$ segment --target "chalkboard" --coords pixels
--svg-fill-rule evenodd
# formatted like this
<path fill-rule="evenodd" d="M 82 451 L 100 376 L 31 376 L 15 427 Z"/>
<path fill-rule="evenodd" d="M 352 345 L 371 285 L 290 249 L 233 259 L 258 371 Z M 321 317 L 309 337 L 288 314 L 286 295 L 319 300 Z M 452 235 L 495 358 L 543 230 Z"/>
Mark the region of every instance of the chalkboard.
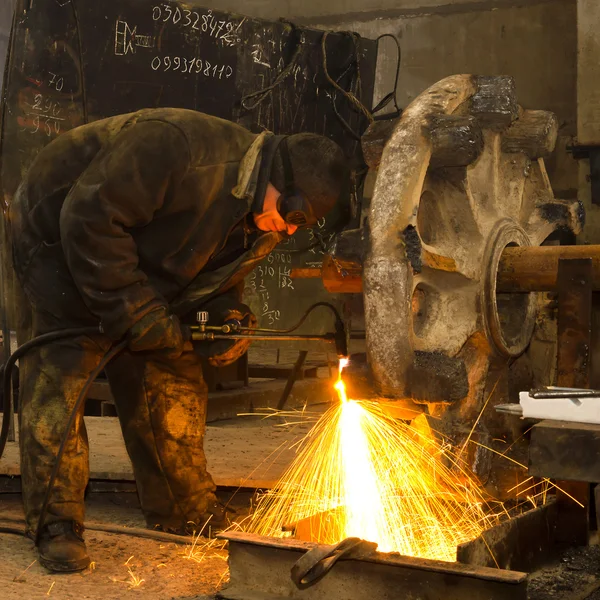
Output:
<path fill-rule="evenodd" d="M 297 27 L 285 22 L 269 22 L 203 8 L 194 2 L 130 0 L 17 0 L 15 24 L 11 39 L 1 123 L 0 178 L 6 208 L 32 158 L 44 145 L 65 131 L 86 122 L 147 107 L 172 106 L 193 109 L 236 121 L 254 131 L 268 130 L 285 134 L 307 131 L 327 135 L 341 144 L 351 161 L 362 163 L 357 137 L 369 124 L 361 113 L 329 82 L 323 65 L 326 58 L 329 76 L 345 89 L 351 89 L 369 106 L 372 100 L 376 59 L 376 43 L 348 33 L 332 33 L 327 36 L 325 57 L 321 47 L 324 32 Z M 313 301 L 331 298 L 317 281 L 291 281 L 291 267 L 320 265 L 322 251 L 315 246 L 315 233 L 307 230 L 277 249 L 247 280 L 246 297 L 256 311 L 262 325 L 285 327 L 296 321 L 303 310 Z M 330 317 L 326 313 L 307 322 L 309 329 L 330 329 Z M 328 223 L 320 223 L 321 230 L 328 231 Z"/>

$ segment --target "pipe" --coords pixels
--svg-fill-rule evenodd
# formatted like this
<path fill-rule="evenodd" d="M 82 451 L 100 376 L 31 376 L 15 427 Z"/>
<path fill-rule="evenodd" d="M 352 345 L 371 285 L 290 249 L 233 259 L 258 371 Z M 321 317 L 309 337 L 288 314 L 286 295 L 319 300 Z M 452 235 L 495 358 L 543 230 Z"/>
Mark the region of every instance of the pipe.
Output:
<path fill-rule="evenodd" d="M 595 291 L 600 291 L 600 245 L 578 245 L 572 246 L 506 247 L 499 261 L 496 292 L 509 293 L 547 292 L 556 291 L 557 283 L 558 264 L 560 259 L 590 258 L 592 262 L 592 286 Z M 292 278 L 315 278 L 321 274 L 325 279 L 325 273 L 317 268 L 292 270 Z M 355 293 L 355 285 L 352 281 L 353 290 L 338 290 L 338 292 Z"/>
<path fill-rule="evenodd" d="M 558 264 L 560 259 L 590 258 L 592 262 L 592 286 L 595 291 L 600 291 L 600 245 L 581 245 L 578 246 L 509 247 L 505 249 L 499 263 L 497 279 L 497 291 L 506 293 L 555 291 L 557 287 Z"/>

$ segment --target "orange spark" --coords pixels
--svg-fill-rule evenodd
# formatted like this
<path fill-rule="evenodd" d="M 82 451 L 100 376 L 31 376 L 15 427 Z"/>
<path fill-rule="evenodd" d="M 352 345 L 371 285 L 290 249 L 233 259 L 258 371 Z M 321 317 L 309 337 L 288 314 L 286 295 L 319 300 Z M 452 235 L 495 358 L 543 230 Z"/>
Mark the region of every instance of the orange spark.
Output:
<path fill-rule="evenodd" d="M 389 417 L 377 403 L 348 399 L 341 373 L 346 363 L 340 362 L 339 376 L 334 386 L 341 401 L 323 415 L 305 439 L 294 462 L 273 489 L 262 497 L 246 528 L 257 534 L 280 537 L 304 530 L 304 537 L 323 543 L 336 543 L 347 537 L 358 537 L 378 543 L 379 550 L 400 552 L 404 555 L 455 561 L 457 545 L 480 535 L 482 531 L 496 523 L 486 513 L 486 505 L 478 483 L 458 467 L 458 460 L 452 456 L 453 471 L 442 461 L 449 451 L 430 435 L 428 426 L 413 427 Z"/>

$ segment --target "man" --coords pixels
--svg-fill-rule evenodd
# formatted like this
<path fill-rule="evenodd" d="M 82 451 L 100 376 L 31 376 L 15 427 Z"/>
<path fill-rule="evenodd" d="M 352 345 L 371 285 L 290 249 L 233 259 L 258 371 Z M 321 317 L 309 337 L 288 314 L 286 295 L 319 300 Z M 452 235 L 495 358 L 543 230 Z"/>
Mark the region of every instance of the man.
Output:
<path fill-rule="evenodd" d="M 114 343 L 125 338 L 129 347 L 106 368 L 148 527 L 179 532 L 210 519 L 217 524 L 224 519 L 206 463 L 203 445 L 207 396 L 198 354 L 184 337 L 181 323 L 190 322 L 199 307 L 221 320 L 236 317 L 251 326 L 256 321 L 236 293 L 245 275 L 285 237 L 325 216 L 343 195 L 348 176 L 344 154 L 336 144 L 322 136 L 301 133 L 282 140 L 266 131 L 258 136 L 231 122 L 184 109 L 155 109 L 104 119 L 62 134 L 38 154 L 9 208 L 15 272 L 33 308 L 32 335 L 63 329 L 99 325 L 99 334 L 66 339 L 33 349 L 21 362 L 21 468 L 24 505 L 29 533 L 35 535 L 43 499 L 70 412 L 89 374 Z M 49 502 L 46 519 L 37 536 L 40 563 L 54 571 L 80 571 L 90 563 L 83 538 L 84 492 L 88 477 L 88 444 L 82 413 L 73 427 Z M 234 361 L 248 346 L 228 341 L 197 349 L 217 365 Z"/>

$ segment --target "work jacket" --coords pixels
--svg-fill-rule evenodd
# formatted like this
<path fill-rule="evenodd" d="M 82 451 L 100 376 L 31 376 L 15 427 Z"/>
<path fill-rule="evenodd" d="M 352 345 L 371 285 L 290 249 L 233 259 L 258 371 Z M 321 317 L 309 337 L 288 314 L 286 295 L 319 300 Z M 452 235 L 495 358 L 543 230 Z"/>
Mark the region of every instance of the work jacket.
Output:
<path fill-rule="evenodd" d="M 56 248 L 58 262 L 63 260 L 87 309 L 100 321 L 104 332 L 113 339 L 120 339 L 139 318 L 165 304 L 181 316 L 207 299 L 234 286 L 284 238 L 279 232 L 259 235 L 254 243 L 233 254 L 231 262 L 210 269 L 233 229 L 244 221 L 251 210 L 261 165 L 261 148 L 271 133 L 256 135 L 229 121 L 185 109 L 150 109 L 97 121 L 62 134 L 38 154 L 16 194 L 9 212 L 15 269 L 22 282 L 27 280 L 28 268 L 49 248 Z M 68 293 L 53 289 L 50 271 L 46 294 L 63 294 L 65 303 L 69 302 Z"/>

